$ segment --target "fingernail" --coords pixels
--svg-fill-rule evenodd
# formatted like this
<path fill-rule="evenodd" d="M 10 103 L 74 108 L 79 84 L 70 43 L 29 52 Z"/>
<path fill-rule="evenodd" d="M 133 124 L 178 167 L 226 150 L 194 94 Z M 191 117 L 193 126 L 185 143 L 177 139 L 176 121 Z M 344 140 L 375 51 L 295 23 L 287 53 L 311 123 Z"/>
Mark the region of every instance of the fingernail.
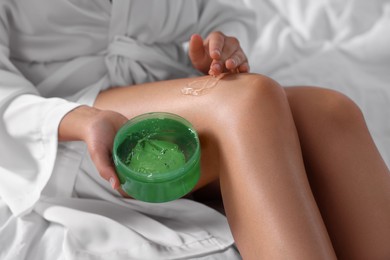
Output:
<path fill-rule="evenodd" d="M 221 56 L 221 52 L 220 51 L 216 49 L 216 50 L 213 51 L 213 53 L 219 57 Z"/>
<path fill-rule="evenodd" d="M 109 180 L 110 183 L 113 189 L 115 189 L 115 180 L 112 176 Z"/>
<path fill-rule="evenodd" d="M 221 65 L 217 63 L 216 63 L 212 65 L 212 69 L 218 71 L 218 72 L 221 71 Z"/>

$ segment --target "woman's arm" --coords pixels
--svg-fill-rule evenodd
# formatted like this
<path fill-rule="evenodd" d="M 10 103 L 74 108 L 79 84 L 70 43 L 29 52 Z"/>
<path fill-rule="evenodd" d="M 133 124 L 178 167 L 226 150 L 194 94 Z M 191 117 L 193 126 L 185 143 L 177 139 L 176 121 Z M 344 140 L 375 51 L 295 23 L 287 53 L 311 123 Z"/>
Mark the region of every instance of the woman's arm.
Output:
<path fill-rule="evenodd" d="M 87 144 L 88 150 L 92 159 L 100 174 L 105 180 L 109 181 L 113 189 L 119 189 L 120 184 L 112 162 L 112 150 L 114 137 L 119 128 L 127 121 L 127 118 L 117 112 L 109 111 L 105 111 L 86 106 L 80 106 L 66 114 L 60 123 L 58 133 L 59 141 L 83 141 Z"/>

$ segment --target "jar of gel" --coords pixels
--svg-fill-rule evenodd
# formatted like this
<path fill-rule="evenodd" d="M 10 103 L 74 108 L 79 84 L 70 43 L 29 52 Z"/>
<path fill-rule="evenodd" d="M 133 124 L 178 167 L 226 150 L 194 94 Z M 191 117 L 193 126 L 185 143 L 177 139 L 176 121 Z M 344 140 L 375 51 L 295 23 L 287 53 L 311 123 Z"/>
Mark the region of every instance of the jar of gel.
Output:
<path fill-rule="evenodd" d="M 177 199 L 185 195 L 191 191 L 199 180 L 200 174 L 200 144 L 198 136 L 192 125 L 186 119 L 174 114 L 163 112 L 154 112 L 141 115 L 131 119 L 119 129 L 114 139 L 113 156 L 115 167 L 123 190 L 132 197 L 139 200 L 149 202 L 165 202 Z"/>

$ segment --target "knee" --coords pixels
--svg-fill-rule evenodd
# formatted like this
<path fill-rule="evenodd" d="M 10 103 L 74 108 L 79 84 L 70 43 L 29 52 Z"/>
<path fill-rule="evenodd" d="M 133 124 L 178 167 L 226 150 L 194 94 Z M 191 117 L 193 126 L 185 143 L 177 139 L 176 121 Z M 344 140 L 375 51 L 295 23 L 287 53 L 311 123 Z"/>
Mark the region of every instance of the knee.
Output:
<path fill-rule="evenodd" d="M 219 91 L 224 93 L 216 93 L 214 101 L 218 103 L 218 109 L 220 114 L 226 118 L 227 114 L 231 118 L 239 118 L 243 119 L 248 116 L 249 117 L 256 116 L 257 111 L 269 110 L 272 108 L 276 109 L 282 107 L 286 107 L 287 101 L 286 95 L 282 87 L 275 81 L 265 76 L 257 74 L 237 74 L 228 76 L 223 82 L 223 86 L 219 87 Z"/>
<path fill-rule="evenodd" d="M 332 90 L 325 89 L 321 89 L 320 97 L 319 97 L 317 105 L 319 113 L 316 115 L 323 120 L 325 124 L 330 126 L 347 128 L 354 127 L 357 122 L 363 122 L 363 115 L 360 109 L 354 101 L 345 95 L 339 92 Z"/>
<path fill-rule="evenodd" d="M 238 93 L 235 93 L 235 95 L 243 95 L 242 97 L 245 102 L 253 102 L 258 103 L 263 100 L 269 100 L 273 102 L 284 102 L 286 97 L 285 93 L 282 87 L 274 80 L 270 78 L 260 74 L 242 74 L 239 79 L 236 83 L 236 89 Z"/>
<path fill-rule="evenodd" d="M 360 109 L 354 101 L 348 97 L 341 93 L 331 90 L 326 90 L 324 98 L 325 100 L 324 113 L 323 117 L 327 119 L 329 123 L 340 126 L 354 126 L 355 122 L 363 121 L 363 114 Z"/>

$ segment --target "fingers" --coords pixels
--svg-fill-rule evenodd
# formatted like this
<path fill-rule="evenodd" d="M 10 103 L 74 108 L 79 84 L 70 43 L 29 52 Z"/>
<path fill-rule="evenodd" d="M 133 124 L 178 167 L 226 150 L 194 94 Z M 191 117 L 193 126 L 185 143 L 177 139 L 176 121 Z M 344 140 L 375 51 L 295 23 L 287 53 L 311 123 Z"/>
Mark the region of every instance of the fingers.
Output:
<path fill-rule="evenodd" d="M 210 57 L 213 59 L 210 66 L 209 74 L 215 76 L 226 71 L 243 72 L 249 72 L 249 66 L 248 61 L 246 56 L 241 48 L 239 41 L 235 38 L 226 36 L 220 32 L 212 32 L 207 39 L 209 49 Z"/>
<path fill-rule="evenodd" d="M 237 72 L 249 72 L 249 66 L 247 58 L 242 49 L 239 42 L 236 38 L 227 36 L 220 32 L 212 32 L 204 41 L 201 36 L 197 34 L 192 35 L 189 44 L 189 56 L 194 67 L 205 74 L 216 76 L 224 72 L 230 71 Z"/>
<path fill-rule="evenodd" d="M 226 59 L 225 65 L 228 70 L 232 71 L 239 70 L 239 72 L 249 72 L 249 65 L 247 59 L 247 58 L 241 49 L 241 48 L 237 50 L 230 56 L 230 57 Z"/>
<path fill-rule="evenodd" d="M 124 197 L 127 198 L 133 198 L 127 194 L 120 186 L 117 191 Z"/>
<path fill-rule="evenodd" d="M 221 59 L 223 53 L 225 41 L 225 35 L 219 32 L 213 32 L 207 37 L 206 41 L 206 45 L 208 45 L 208 50 L 209 54 L 212 59 L 208 73 L 209 75 L 213 75 L 214 76 L 218 75 L 224 71 L 224 63 Z"/>
<path fill-rule="evenodd" d="M 87 145 L 89 154 L 101 177 L 110 183 L 113 189 L 118 191 L 121 185 L 116 173 L 115 167 L 112 158 L 112 149 L 115 136 L 120 127 L 127 122 L 127 118 L 119 113 L 106 110 L 99 110 L 94 116 L 88 117 L 88 121 L 86 124 L 85 134 L 83 140 Z"/>
<path fill-rule="evenodd" d="M 223 61 L 219 60 L 213 60 L 210 66 L 210 68 L 208 72 L 209 75 L 216 76 L 222 73 L 225 69 L 224 70 L 224 65 Z"/>
<path fill-rule="evenodd" d="M 205 48 L 203 39 L 200 35 L 196 34 L 193 34 L 191 38 L 189 44 L 189 54 L 190 60 L 191 60 L 194 67 L 200 71 L 201 71 L 206 74 L 208 71 L 211 61 L 210 55 L 208 53 Z"/>
<path fill-rule="evenodd" d="M 193 34 L 195 35 L 192 35 L 189 43 L 189 55 L 192 61 L 196 62 L 200 60 L 203 59 L 206 54 L 206 52 L 203 45 L 203 40 L 201 36 L 197 34 Z"/>
<path fill-rule="evenodd" d="M 210 34 L 208 38 L 208 45 L 210 57 L 214 60 L 219 60 L 221 59 L 224 48 L 225 42 L 225 35 L 219 32 L 214 32 Z"/>
<path fill-rule="evenodd" d="M 113 189 L 118 190 L 120 187 L 120 183 L 118 178 L 116 174 L 115 168 L 111 159 L 111 151 L 107 150 L 103 148 L 96 148 L 91 154 L 92 159 L 94 162 L 102 178 L 109 182 Z"/>
<path fill-rule="evenodd" d="M 110 183 L 110 184 L 113 189 L 118 191 L 123 197 L 128 198 L 133 198 L 127 194 L 121 187 L 121 185 L 119 179 L 116 174 L 115 168 L 112 161 L 111 156 L 111 151 L 107 151 L 103 152 L 98 150 L 93 152 L 93 154 L 91 154 L 92 159 L 94 162 L 98 170 L 101 177 Z"/>

